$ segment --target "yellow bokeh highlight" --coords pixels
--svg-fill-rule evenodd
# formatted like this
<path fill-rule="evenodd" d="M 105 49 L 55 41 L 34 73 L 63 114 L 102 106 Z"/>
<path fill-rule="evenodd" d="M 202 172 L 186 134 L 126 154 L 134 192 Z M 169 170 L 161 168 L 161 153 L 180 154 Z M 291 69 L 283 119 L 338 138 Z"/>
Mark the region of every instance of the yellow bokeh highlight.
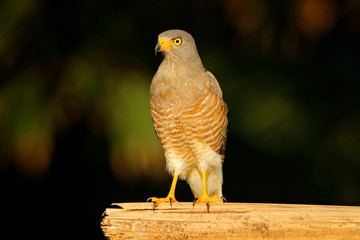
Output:
<path fill-rule="evenodd" d="M 259 0 L 231 0 L 227 1 L 225 7 L 226 7 L 227 15 L 228 19 L 235 25 L 238 31 L 244 34 L 248 34 L 257 31 L 264 22 L 266 18 L 267 12 L 267 8 L 263 1 Z"/>
<path fill-rule="evenodd" d="M 107 86 L 102 101 L 102 111 L 106 122 L 107 130 L 110 140 L 110 165 L 115 176 L 120 179 L 136 179 L 142 177 L 147 177 L 156 180 L 160 180 L 167 177 L 165 170 L 165 161 L 162 149 L 154 131 L 150 114 L 149 105 L 149 90 L 151 77 L 133 70 L 122 72 L 116 72 L 107 76 L 105 80 Z"/>
<path fill-rule="evenodd" d="M 53 150 L 53 140 L 51 135 L 46 132 L 39 129 L 33 129 L 33 130 L 23 134 L 18 140 L 15 147 L 15 166 L 18 171 L 24 176 L 31 178 L 37 178 L 43 176 L 46 172 L 50 164 L 52 156 Z"/>
<path fill-rule="evenodd" d="M 109 159 L 102 160 L 109 162 L 112 172 L 117 179 L 135 180 L 143 177 L 147 177 L 156 180 L 163 180 L 167 175 L 165 169 L 165 161 L 161 146 L 155 134 L 150 114 L 149 105 L 149 92 L 151 76 L 135 69 L 121 68 L 117 69 L 107 65 L 93 58 L 72 57 L 69 61 L 68 67 L 64 72 L 61 83 L 57 91 L 57 99 L 61 101 L 65 106 L 65 110 L 60 111 L 60 115 L 64 125 L 66 126 L 77 120 L 80 116 L 85 115 L 87 119 L 89 130 L 97 134 L 105 134 L 109 142 Z"/>
<path fill-rule="evenodd" d="M 298 20 L 297 18 L 298 25 L 302 32 L 309 37 L 316 38 L 322 35 L 327 32 L 332 28 L 335 23 L 336 17 L 336 11 L 335 2 L 331 0 L 304 0 L 300 2 Z"/>
<path fill-rule="evenodd" d="M 54 120 L 51 113 L 51 99 L 44 101 L 43 94 L 43 76 L 36 66 L 31 67 L 33 68 L 26 69 L 21 73 L 14 76 L 11 82 L 3 87 L 0 92 L 0 102 L 2 102 L 0 111 L 1 119 L 0 123 L 1 131 L 1 136 L 0 140 L 2 145 L 0 151 L 1 162 L 6 161 L 0 165 L 3 169 L 8 166 L 11 158 L 15 168 L 22 176 L 29 178 L 39 178 L 46 174 L 51 162 L 54 146 Z"/>

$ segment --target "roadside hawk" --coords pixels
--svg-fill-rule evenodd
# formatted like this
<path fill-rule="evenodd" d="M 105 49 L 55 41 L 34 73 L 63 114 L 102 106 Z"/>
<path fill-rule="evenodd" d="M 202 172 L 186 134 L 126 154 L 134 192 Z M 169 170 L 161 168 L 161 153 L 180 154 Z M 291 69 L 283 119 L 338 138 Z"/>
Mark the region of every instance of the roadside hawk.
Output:
<path fill-rule="evenodd" d="M 222 92 L 219 84 L 213 74 L 205 69 L 198 54 L 194 38 L 188 33 L 181 30 L 169 30 L 159 34 L 155 52 L 162 52 L 164 58 L 152 80 L 150 91 L 150 109 L 154 127 L 163 148 L 166 160 L 166 168 L 173 177 L 172 185 L 166 198 L 160 198 L 152 197 L 147 200 L 153 202 L 153 210 L 162 202 L 177 202 L 175 195 L 176 182 L 179 178 L 187 181 L 195 197 L 194 203 L 205 202 L 209 212 L 210 203 L 225 200 L 222 195 L 222 186 L 223 180 L 222 167 L 225 149 L 227 126 L 227 107 L 222 98 Z"/>

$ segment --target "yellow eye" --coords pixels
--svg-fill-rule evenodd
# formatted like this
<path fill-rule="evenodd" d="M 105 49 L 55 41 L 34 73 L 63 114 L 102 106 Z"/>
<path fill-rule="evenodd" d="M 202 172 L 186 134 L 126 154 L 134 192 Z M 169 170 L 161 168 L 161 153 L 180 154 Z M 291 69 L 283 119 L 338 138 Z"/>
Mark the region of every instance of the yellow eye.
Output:
<path fill-rule="evenodd" d="M 173 43 L 177 46 L 181 45 L 182 43 L 182 39 L 180 37 L 176 37 L 178 38 L 173 39 Z"/>

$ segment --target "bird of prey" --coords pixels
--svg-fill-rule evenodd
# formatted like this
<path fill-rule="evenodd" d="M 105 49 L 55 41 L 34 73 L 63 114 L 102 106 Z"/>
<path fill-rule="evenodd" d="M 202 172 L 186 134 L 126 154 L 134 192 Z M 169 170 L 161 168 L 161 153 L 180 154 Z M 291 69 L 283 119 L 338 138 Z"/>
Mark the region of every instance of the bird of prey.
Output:
<path fill-rule="evenodd" d="M 187 181 L 195 197 L 193 205 L 200 202 L 205 202 L 209 213 L 210 203 L 223 201 L 222 191 L 223 177 L 222 168 L 224 157 L 228 119 L 227 114 L 228 109 L 222 98 L 222 92 L 219 84 L 213 74 L 205 69 L 199 56 L 194 39 L 190 34 L 182 30 L 169 30 L 160 34 L 155 49 L 155 54 L 160 51 L 163 55 L 163 60 L 152 80 L 150 91 L 150 110 L 155 131 L 162 145 L 166 160 L 166 168 L 173 178 L 170 190 L 166 198 L 160 198 L 152 197 L 147 200 L 152 201 L 154 210 L 160 203 L 167 202 L 177 202 L 175 195 L 176 182 L 179 178 Z"/>

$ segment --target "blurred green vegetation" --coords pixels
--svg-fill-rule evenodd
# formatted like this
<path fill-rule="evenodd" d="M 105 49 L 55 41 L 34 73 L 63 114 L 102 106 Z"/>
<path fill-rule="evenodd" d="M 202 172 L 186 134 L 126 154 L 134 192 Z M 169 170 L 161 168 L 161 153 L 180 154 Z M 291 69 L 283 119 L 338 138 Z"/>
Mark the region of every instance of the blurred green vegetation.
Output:
<path fill-rule="evenodd" d="M 171 28 L 181 28 L 188 31 L 194 36 L 205 67 L 218 78 L 229 108 L 229 141 L 225 165 L 236 169 L 261 160 L 241 150 L 247 148 L 271 159 L 280 159 L 282 165 L 291 165 L 296 160 L 305 165 L 314 189 L 330 197 L 329 202 L 360 204 L 360 126 L 359 67 L 360 1 L 312 0 L 272 1 L 266 0 L 184 1 L 177 6 L 167 1 L 69 1 L 19 0 L 0 2 L 0 174 L 5 174 L 11 167 L 24 178 L 39 179 L 47 175 L 57 152 L 57 137 L 68 135 L 80 121 L 94 138 L 100 135 L 108 147 L 108 152 L 99 152 L 97 161 L 108 162 L 114 177 L 120 181 L 143 179 L 161 180 L 167 177 L 162 150 L 154 132 L 149 111 L 148 93 L 152 77 L 161 61 L 159 56 L 152 56 L 158 33 Z M 236 173 L 228 169 L 228 176 Z M 235 176 L 227 178 L 236 181 Z"/>

